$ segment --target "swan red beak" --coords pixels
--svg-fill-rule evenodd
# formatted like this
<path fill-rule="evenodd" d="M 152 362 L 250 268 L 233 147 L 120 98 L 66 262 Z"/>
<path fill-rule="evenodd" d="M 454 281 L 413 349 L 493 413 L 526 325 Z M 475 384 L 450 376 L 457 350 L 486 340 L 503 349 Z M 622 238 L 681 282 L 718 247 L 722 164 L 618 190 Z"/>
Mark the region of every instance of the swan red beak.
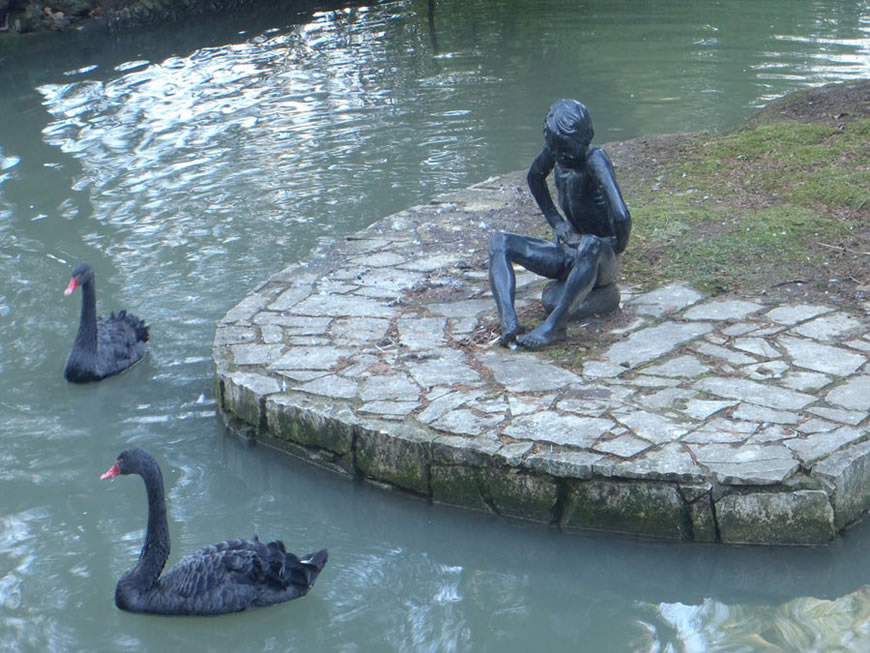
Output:
<path fill-rule="evenodd" d="M 65 297 L 71 295 L 79 285 L 78 280 L 74 277 L 72 277 L 69 283 L 64 292 Z"/>
<path fill-rule="evenodd" d="M 119 464 L 117 462 L 100 476 L 100 480 L 104 480 L 116 476 L 120 474 Z"/>

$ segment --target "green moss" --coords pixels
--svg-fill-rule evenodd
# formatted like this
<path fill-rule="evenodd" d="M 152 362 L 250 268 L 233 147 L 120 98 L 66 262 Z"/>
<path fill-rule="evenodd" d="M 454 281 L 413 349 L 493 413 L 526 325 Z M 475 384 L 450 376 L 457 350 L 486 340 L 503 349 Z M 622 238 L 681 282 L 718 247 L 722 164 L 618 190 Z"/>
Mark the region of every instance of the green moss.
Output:
<path fill-rule="evenodd" d="M 691 532 L 688 510 L 674 485 L 660 483 L 638 483 L 594 480 L 575 483 L 566 500 L 561 521 L 562 529 L 575 530 L 589 529 L 625 532 L 679 540 L 687 538 Z"/>
<path fill-rule="evenodd" d="M 473 467 L 458 465 L 431 465 L 431 484 L 433 501 L 485 511 L 494 511 L 501 515 L 531 521 L 550 522 L 557 499 L 557 485 L 550 476 L 529 474 L 515 469 L 495 466 Z"/>
<path fill-rule="evenodd" d="M 557 485 L 551 477 L 531 474 L 508 468 L 491 468 L 483 478 L 485 485 L 482 489 L 482 494 L 487 497 L 502 515 L 533 521 L 548 522 L 553 518 L 553 512 L 557 499 Z"/>
<path fill-rule="evenodd" d="M 804 264 L 809 255 L 807 250 L 808 246 L 847 234 L 849 230 L 845 225 L 827 220 L 813 210 L 791 205 L 777 205 L 770 208 L 747 212 L 733 218 L 723 218 L 716 226 L 720 232 L 712 237 L 673 244 L 668 252 L 662 253 L 665 260 L 655 275 L 656 282 L 673 279 L 683 279 L 704 290 L 713 292 L 727 290 L 743 282 L 759 282 L 755 275 L 767 275 L 770 268 L 791 263 Z M 626 276 L 637 278 L 648 272 L 649 264 L 643 260 L 628 259 L 625 266 Z"/>
<path fill-rule="evenodd" d="M 866 167 L 862 170 L 845 171 L 835 167 L 830 167 L 808 173 L 799 173 L 795 175 L 795 187 L 791 197 L 792 201 L 806 206 L 823 205 L 835 208 L 851 208 L 857 210 L 867 206 L 870 195 L 870 167 Z"/>
<path fill-rule="evenodd" d="M 748 129 L 738 130 L 706 144 L 707 155 L 715 159 L 735 158 L 744 160 L 769 156 L 791 158 L 805 156 L 811 152 L 816 153 L 820 151 L 822 143 L 836 131 L 831 128 L 822 125 L 787 122 L 777 122 Z"/>
<path fill-rule="evenodd" d="M 266 429 L 279 439 L 286 440 L 307 447 L 315 447 L 343 455 L 350 455 L 353 439 L 352 428 L 339 417 L 329 414 L 329 408 L 322 408 L 305 401 L 297 401 L 288 397 L 279 396 L 267 398 L 265 407 L 266 417 Z"/>
<path fill-rule="evenodd" d="M 717 219 L 719 214 L 714 208 L 705 205 L 702 197 L 695 198 L 693 193 L 689 195 L 685 194 L 656 193 L 647 203 L 632 208 L 632 214 L 634 239 L 643 241 L 641 243 L 654 245 L 675 242 L 683 238 L 697 225 Z"/>
<path fill-rule="evenodd" d="M 864 216 L 849 213 L 870 210 L 870 147 L 870 120 L 860 120 L 840 130 L 820 125 L 778 121 L 720 136 L 700 135 L 688 141 L 683 149 L 685 155 L 668 164 L 654 187 L 631 188 L 629 196 L 633 219 L 633 242 L 622 265 L 627 282 L 644 288 L 678 278 L 713 292 L 754 285 L 769 278 L 772 269 L 787 275 L 789 264 L 821 269 L 828 253 L 817 244 L 847 237 Z"/>
<path fill-rule="evenodd" d="M 870 120 L 862 120 L 851 124 L 842 131 L 819 125 L 779 122 L 742 130 L 718 137 L 699 136 L 688 143 L 688 156 L 667 166 L 667 182 L 678 188 L 692 188 L 717 195 L 738 189 L 742 185 L 765 177 L 765 173 L 775 172 L 776 188 L 788 187 L 797 181 L 804 181 L 804 177 L 791 178 L 796 174 L 812 174 L 834 166 L 845 173 L 868 164 L 867 141 L 870 136 Z"/>
<path fill-rule="evenodd" d="M 492 510 L 480 493 L 480 489 L 483 485 L 483 468 L 458 465 L 433 465 L 431 467 L 431 480 L 432 498 L 435 502 L 468 508 L 485 512 Z"/>
<path fill-rule="evenodd" d="M 801 545 L 827 544 L 835 535 L 834 514 L 826 492 L 819 490 L 798 490 L 800 491 L 760 492 L 725 496 L 716 502 L 716 512 L 722 542 L 730 543 Z"/>
<path fill-rule="evenodd" d="M 426 496 L 430 495 L 428 466 L 430 462 L 427 450 L 423 442 L 402 436 L 400 432 L 382 431 L 359 427 L 355 453 L 356 469 L 364 476 L 374 480 L 388 483 Z M 392 425 L 386 425 L 387 430 Z"/>

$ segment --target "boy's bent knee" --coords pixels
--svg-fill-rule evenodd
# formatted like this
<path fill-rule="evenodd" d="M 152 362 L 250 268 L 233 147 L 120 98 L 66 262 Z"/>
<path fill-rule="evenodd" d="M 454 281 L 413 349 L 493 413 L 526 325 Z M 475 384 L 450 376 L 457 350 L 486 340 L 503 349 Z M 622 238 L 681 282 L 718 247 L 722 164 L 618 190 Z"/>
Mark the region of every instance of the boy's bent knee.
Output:
<path fill-rule="evenodd" d="M 493 235 L 490 240 L 489 247 L 489 252 L 491 256 L 496 253 L 508 251 L 508 234 L 504 232 L 500 232 Z"/>
<path fill-rule="evenodd" d="M 597 236 L 589 234 L 584 234 L 577 246 L 576 255 L 577 259 L 583 259 L 592 257 L 596 258 L 600 256 L 603 244 L 603 241 Z"/>

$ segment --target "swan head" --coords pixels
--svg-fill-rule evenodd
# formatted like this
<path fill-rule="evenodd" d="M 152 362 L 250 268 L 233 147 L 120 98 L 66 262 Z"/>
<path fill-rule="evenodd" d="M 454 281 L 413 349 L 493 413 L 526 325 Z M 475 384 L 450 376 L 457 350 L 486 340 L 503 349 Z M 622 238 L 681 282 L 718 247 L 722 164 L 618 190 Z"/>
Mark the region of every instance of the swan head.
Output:
<path fill-rule="evenodd" d="M 65 297 L 71 294 L 80 286 L 91 281 L 94 277 L 94 272 L 90 265 L 86 263 L 81 263 L 74 269 L 69 283 L 64 292 Z"/>
<path fill-rule="evenodd" d="M 143 471 L 146 467 L 155 463 L 154 459 L 150 454 L 143 450 L 138 448 L 131 448 L 120 453 L 115 462 L 109 469 L 100 476 L 100 481 L 120 475 L 135 474 L 142 475 Z"/>

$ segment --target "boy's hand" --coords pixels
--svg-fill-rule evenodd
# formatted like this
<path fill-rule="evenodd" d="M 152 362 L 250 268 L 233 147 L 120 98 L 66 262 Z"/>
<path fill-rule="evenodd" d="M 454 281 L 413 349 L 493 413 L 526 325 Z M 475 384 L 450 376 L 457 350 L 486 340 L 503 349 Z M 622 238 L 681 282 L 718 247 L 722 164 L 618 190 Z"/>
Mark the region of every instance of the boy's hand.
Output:
<path fill-rule="evenodd" d="M 554 229 L 556 242 L 571 245 L 576 245 L 580 240 L 580 236 L 567 221 L 564 220 L 559 222 Z"/>

